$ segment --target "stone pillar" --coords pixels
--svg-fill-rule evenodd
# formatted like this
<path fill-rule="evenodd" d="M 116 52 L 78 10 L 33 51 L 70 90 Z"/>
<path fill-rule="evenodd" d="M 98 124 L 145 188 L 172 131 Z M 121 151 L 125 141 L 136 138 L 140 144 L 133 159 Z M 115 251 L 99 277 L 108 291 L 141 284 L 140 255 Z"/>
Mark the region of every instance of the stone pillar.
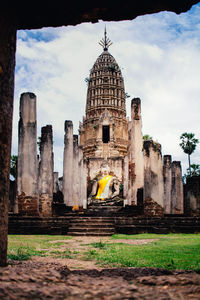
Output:
<path fill-rule="evenodd" d="M 128 201 L 127 202 L 128 192 L 128 177 L 129 173 L 128 170 L 129 172 L 128 166 L 129 168 L 128 164 L 129 165 L 128 157 L 127 155 L 124 159 L 124 174 L 123 178 L 124 176 L 123 189 L 124 205 L 124 206 L 126 205 Z"/>
<path fill-rule="evenodd" d="M 183 195 L 183 185 L 182 178 L 181 163 L 176 161 L 172 162 L 171 161 L 171 156 L 169 155 L 165 155 L 164 158 L 163 172 L 164 186 L 164 212 L 167 214 L 182 214 L 184 210 Z"/>
<path fill-rule="evenodd" d="M 79 167 L 79 185 L 80 183 L 79 190 L 79 203 L 78 203 L 80 207 L 87 208 L 87 174 L 86 163 L 84 160 L 83 155 L 83 151 L 81 146 L 79 146 L 79 163 L 78 161 Z"/>
<path fill-rule="evenodd" d="M 9 178 L 10 174 L 11 139 L 12 137 L 12 127 L 13 105 L 14 83 L 15 60 L 16 40 L 16 28 L 14 25 L 14 21 L 13 17 L 1 14 L 0 11 L 0 171 L 0 239 L 0 266 L 6 266 L 7 260 L 7 243 L 8 221 L 9 186 L 10 180 Z"/>
<path fill-rule="evenodd" d="M 57 193 L 59 190 L 59 185 L 58 180 L 59 182 L 58 176 L 59 178 L 59 173 L 57 172 L 53 172 L 53 178 L 54 182 L 53 189 L 53 193 Z"/>
<path fill-rule="evenodd" d="M 169 214 L 171 214 L 171 199 L 172 181 L 172 175 L 171 164 L 172 160 L 171 155 L 164 155 L 163 164 L 163 171 L 164 189 L 164 213 Z"/>
<path fill-rule="evenodd" d="M 73 206 L 73 125 L 72 121 L 65 121 L 65 128 L 64 147 L 64 153 L 63 172 L 63 189 L 64 203 L 68 206 Z"/>
<path fill-rule="evenodd" d="M 45 217 L 52 216 L 52 212 L 53 192 L 53 186 L 54 182 L 53 175 L 53 163 L 54 165 L 53 156 L 53 147 L 52 126 L 50 125 L 46 125 L 48 126 L 42 127 L 41 134 L 40 154 L 39 175 L 39 212 L 41 216 Z"/>
<path fill-rule="evenodd" d="M 161 145 L 152 141 L 144 141 L 144 213 L 147 215 L 163 215 L 163 201 L 164 195 L 163 174 L 163 168 L 161 152 Z"/>
<path fill-rule="evenodd" d="M 183 195 L 183 187 L 182 174 L 181 165 L 180 161 L 173 161 L 172 164 L 172 180 L 171 199 L 171 213 L 174 214 L 182 214 L 184 210 Z"/>
<path fill-rule="evenodd" d="M 25 215 L 38 215 L 38 179 L 37 146 L 37 135 L 36 112 L 36 96 L 32 93 L 28 93 L 21 94 L 20 103 L 20 109 L 19 132 L 18 155 L 18 164 L 17 187 L 17 196 L 19 209 L 19 213 Z"/>
<path fill-rule="evenodd" d="M 73 135 L 73 195 L 72 197 L 73 205 L 79 206 L 80 193 L 81 185 L 80 178 L 79 161 L 79 152 L 78 139 L 78 135 Z"/>
<path fill-rule="evenodd" d="M 137 205 L 137 191 L 142 188 L 143 188 L 144 184 L 144 165 L 143 150 L 142 152 L 143 146 L 142 128 L 141 111 L 141 100 L 138 98 L 133 98 L 131 104 L 131 120 L 129 123 L 129 140 L 130 144 L 128 148 L 129 170 L 128 188 L 128 192 L 127 201 L 129 205 Z"/>

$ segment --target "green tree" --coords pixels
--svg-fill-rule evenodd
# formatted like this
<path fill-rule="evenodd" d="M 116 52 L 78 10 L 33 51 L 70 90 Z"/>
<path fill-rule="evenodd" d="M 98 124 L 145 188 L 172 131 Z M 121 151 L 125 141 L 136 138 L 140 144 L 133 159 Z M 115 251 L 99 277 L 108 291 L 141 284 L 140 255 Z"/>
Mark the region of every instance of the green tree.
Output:
<path fill-rule="evenodd" d="M 37 144 L 39 149 L 39 153 L 41 149 L 41 136 L 39 136 L 38 139 Z"/>
<path fill-rule="evenodd" d="M 191 164 L 191 176 L 196 176 L 200 175 L 200 165 L 198 164 Z"/>
<path fill-rule="evenodd" d="M 11 156 L 10 167 L 10 173 L 16 180 L 17 174 L 17 165 L 18 157 L 17 155 L 13 155 Z"/>
<path fill-rule="evenodd" d="M 85 81 L 88 85 L 91 81 L 92 80 L 88 77 L 87 78 L 86 76 Z"/>
<path fill-rule="evenodd" d="M 190 171 L 188 167 L 186 174 L 183 175 L 183 183 L 186 183 L 186 181 L 188 177 L 199 176 L 200 174 L 200 165 L 198 164 L 191 164 L 191 173 L 190 175 Z"/>
<path fill-rule="evenodd" d="M 143 140 L 145 141 L 149 140 L 153 140 L 153 138 L 149 135 L 147 134 L 143 136 Z"/>
<path fill-rule="evenodd" d="M 193 133 L 187 133 L 185 132 L 180 136 L 181 142 L 179 145 L 180 145 L 184 152 L 185 153 L 188 155 L 189 171 L 190 176 L 191 174 L 191 168 L 190 155 L 195 151 L 196 147 L 199 142 L 199 140 L 195 138 L 195 134 Z"/>
<path fill-rule="evenodd" d="M 112 63 L 114 64 L 110 64 L 108 67 L 109 71 L 115 72 L 117 69 L 117 68 L 116 64 Z"/>
<path fill-rule="evenodd" d="M 130 98 L 130 96 L 126 91 L 125 96 L 126 100 L 128 98 Z"/>

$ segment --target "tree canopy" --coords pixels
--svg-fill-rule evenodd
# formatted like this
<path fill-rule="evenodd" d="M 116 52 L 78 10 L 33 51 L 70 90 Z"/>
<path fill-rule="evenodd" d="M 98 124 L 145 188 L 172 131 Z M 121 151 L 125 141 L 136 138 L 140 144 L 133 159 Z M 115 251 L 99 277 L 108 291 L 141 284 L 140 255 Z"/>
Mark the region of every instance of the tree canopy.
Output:
<path fill-rule="evenodd" d="M 180 136 L 181 142 L 179 145 L 180 145 L 184 152 L 185 153 L 189 155 L 190 155 L 195 151 L 196 147 L 199 142 L 199 140 L 195 138 L 195 134 L 193 133 L 185 133 L 187 132 L 184 133 Z"/>
<path fill-rule="evenodd" d="M 10 173 L 16 180 L 17 174 L 17 165 L 18 157 L 17 155 L 13 155 L 11 156 L 10 167 Z"/>
<path fill-rule="evenodd" d="M 179 145 L 180 145 L 184 152 L 184 153 L 188 154 L 189 169 L 189 173 L 191 177 L 191 170 L 190 155 L 195 151 L 196 147 L 199 142 L 200 141 L 196 138 L 194 133 L 187 133 L 185 132 L 180 136 L 181 142 Z"/>

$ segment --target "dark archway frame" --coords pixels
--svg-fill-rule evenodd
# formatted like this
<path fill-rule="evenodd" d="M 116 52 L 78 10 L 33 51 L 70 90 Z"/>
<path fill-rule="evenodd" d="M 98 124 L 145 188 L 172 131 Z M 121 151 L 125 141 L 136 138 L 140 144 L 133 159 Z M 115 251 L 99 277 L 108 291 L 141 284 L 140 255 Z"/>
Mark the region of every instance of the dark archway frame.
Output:
<path fill-rule="evenodd" d="M 83 5 L 66 1 L 49 2 L 45 1 L 41 3 L 31 2 L 26 7 L 21 1 L 15 1 L 14 5 L 11 1 L 7 1 L 0 5 L 0 266 L 6 266 L 7 262 L 7 243 L 8 221 L 8 202 L 9 180 L 12 128 L 13 106 L 14 84 L 15 57 L 16 45 L 16 32 L 20 29 L 38 29 L 42 27 L 52 27 L 72 25 L 76 25 L 85 22 L 90 22 L 95 23 L 99 20 L 110 21 L 131 20 L 141 15 L 159 12 L 165 10 L 177 13 L 186 12 L 192 6 L 200 1 L 194 0 L 187 1 L 181 0 L 136 0 L 138 1 L 129 0 L 122 2 L 112 1 L 89 1 L 85 0 Z"/>

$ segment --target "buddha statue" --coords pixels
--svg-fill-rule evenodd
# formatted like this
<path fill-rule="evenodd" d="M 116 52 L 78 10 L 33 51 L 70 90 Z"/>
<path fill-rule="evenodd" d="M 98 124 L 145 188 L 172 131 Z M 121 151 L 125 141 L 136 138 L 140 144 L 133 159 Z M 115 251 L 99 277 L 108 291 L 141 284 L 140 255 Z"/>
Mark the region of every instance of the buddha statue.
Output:
<path fill-rule="evenodd" d="M 119 186 L 119 180 L 114 176 L 110 175 L 110 169 L 108 165 L 107 164 L 103 164 L 101 168 L 100 174 L 94 182 L 92 186 L 92 190 L 88 199 L 90 203 L 93 197 L 94 198 L 97 200 L 103 201 L 108 199 L 112 199 L 117 196 L 118 196 L 120 191 Z"/>

